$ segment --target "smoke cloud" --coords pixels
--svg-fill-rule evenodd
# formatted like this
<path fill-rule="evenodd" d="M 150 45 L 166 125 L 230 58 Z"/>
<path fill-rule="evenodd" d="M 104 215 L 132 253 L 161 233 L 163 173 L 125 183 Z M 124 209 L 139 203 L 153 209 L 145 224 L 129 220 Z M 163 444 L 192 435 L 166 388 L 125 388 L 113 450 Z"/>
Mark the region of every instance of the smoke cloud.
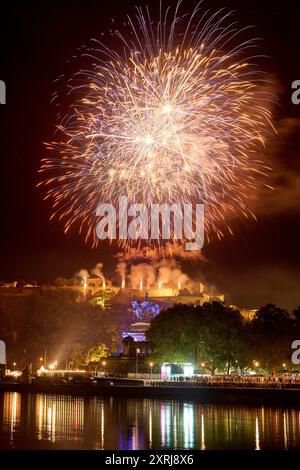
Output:
<path fill-rule="evenodd" d="M 79 270 L 75 275 L 75 276 L 80 278 L 82 279 L 87 278 L 93 275 L 97 276 L 103 280 L 104 281 L 105 281 L 105 277 L 102 271 L 103 265 L 103 263 L 99 262 L 95 265 L 95 267 L 89 270 L 84 268 Z"/>
<path fill-rule="evenodd" d="M 80 269 L 75 275 L 75 277 L 79 277 L 79 278 L 83 279 L 89 276 L 89 274 L 88 270 L 84 269 Z"/>
<path fill-rule="evenodd" d="M 99 262 L 98 262 L 94 268 L 90 271 L 92 275 L 96 275 L 97 276 L 103 280 L 105 280 L 105 279 L 104 275 L 102 271 L 103 265 L 103 263 Z"/>

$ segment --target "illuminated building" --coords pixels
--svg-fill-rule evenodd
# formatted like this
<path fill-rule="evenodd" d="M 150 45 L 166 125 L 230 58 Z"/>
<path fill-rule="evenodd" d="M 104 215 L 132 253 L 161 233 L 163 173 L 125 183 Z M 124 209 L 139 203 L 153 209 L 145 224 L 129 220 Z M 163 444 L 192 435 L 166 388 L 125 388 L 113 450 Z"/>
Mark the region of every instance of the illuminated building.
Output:
<path fill-rule="evenodd" d="M 141 357 L 146 357 L 151 352 L 148 343 L 146 336 L 146 333 L 150 325 L 151 320 L 157 316 L 160 310 L 159 305 L 152 302 L 149 298 L 147 292 L 144 300 L 131 299 L 131 309 L 138 321 L 131 324 L 131 327 L 129 331 L 124 331 L 122 335 L 124 350 L 124 355 L 128 357 L 134 357 L 139 349 Z"/>
<path fill-rule="evenodd" d="M 190 363 L 164 363 L 161 367 L 161 378 L 164 379 L 169 379 L 174 377 L 178 377 L 182 376 L 187 377 L 192 377 L 194 374 L 194 368 L 192 364 Z"/>

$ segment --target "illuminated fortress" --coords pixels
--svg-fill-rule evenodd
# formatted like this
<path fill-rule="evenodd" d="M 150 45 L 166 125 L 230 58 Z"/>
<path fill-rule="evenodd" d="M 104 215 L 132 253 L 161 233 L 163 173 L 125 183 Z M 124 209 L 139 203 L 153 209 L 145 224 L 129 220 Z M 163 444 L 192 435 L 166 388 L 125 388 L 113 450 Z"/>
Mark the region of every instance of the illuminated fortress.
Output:
<path fill-rule="evenodd" d="M 225 302 L 225 297 L 223 293 L 213 293 L 208 290 L 203 282 L 193 283 L 192 287 L 186 285 L 184 288 L 167 286 L 161 286 L 146 288 L 141 284 L 139 288 L 125 287 L 124 283 L 119 287 L 113 286 L 110 281 L 104 280 L 96 276 L 92 276 L 85 279 L 80 287 L 84 299 L 93 301 L 103 308 L 111 308 L 115 305 L 123 306 L 132 311 L 136 316 L 139 321 L 149 314 L 149 317 L 155 316 L 163 309 L 169 308 L 176 304 L 202 305 L 206 302 Z M 251 320 L 255 314 L 256 310 L 247 308 L 240 308 L 231 304 L 231 307 L 238 309 L 246 320 Z M 146 312 L 149 307 L 149 313 Z"/>
<path fill-rule="evenodd" d="M 96 276 L 91 276 L 83 280 L 81 288 L 84 298 L 87 300 L 99 297 L 99 303 L 104 307 L 114 304 L 130 303 L 132 299 L 143 300 L 141 299 L 149 298 L 160 304 L 164 304 L 173 305 L 177 303 L 200 305 L 204 303 L 213 301 L 224 302 L 224 294 L 212 294 L 207 292 L 204 284 L 200 283 L 192 288 L 188 287 L 181 288 L 180 283 L 178 287 L 162 286 L 145 288 L 141 282 L 140 288 L 122 287 L 112 286 L 111 282 Z"/>
<path fill-rule="evenodd" d="M 30 284 L 23 285 L 22 287 L 18 286 L 16 282 L 7 284 L 3 284 L 0 288 L 0 297 L 21 297 L 31 295 L 38 290 L 46 291 L 58 289 L 69 289 L 78 291 L 80 301 L 86 301 L 91 302 L 103 309 L 112 309 L 116 306 L 123 307 L 125 313 L 129 310 L 134 313 L 139 320 L 145 313 L 145 306 L 151 303 L 152 312 L 156 315 L 163 309 L 169 308 L 176 304 L 202 305 L 206 302 L 224 302 L 225 298 L 224 294 L 212 292 L 202 282 L 196 283 L 194 282 L 181 288 L 180 281 L 177 286 L 163 286 L 158 283 L 157 287 L 144 287 L 141 282 L 139 288 L 126 287 L 123 281 L 120 286 L 113 285 L 111 281 L 95 275 L 84 278 L 75 285 L 67 285 L 57 286 L 48 284 L 40 286 L 34 286 Z M 238 308 L 246 320 L 251 320 L 255 313 L 255 309 L 240 308 L 231 305 L 231 307 Z"/>

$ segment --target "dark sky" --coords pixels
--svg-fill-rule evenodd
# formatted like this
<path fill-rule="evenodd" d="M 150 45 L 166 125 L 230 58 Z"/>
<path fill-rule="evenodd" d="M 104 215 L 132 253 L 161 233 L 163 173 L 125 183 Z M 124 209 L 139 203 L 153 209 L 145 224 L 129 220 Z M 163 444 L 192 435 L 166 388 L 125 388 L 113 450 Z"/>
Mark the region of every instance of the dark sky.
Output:
<path fill-rule="evenodd" d="M 104 270 L 108 275 L 113 267 L 113 253 L 106 245 L 94 250 L 85 245 L 81 238 L 75 234 L 65 237 L 60 222 L 49 222 L 49 207 L 43 202 L 41 192 L 35 188 L 38 178 L 37 171 L 44 152 L 43 142 L 52 139 L 56 112 L 49 104 L 55 78 L 65 72 L 67 59 L 72 56 L 80 45 L 87 44 L 92 37 L 99 37 L 101 31 L 109 27 L 111 17 L 119 17 L 132 12 L 135 5 L 154 4 L 156 0 L 146 1 L 76 1 L 62 2 L 46 1 L 40 2 L 11 2 L 1 14 L 0 51 L 0 79 L 7 83 L 7 104 L 0 107 L 1 177 L 1 241 L 0 280 L 33 279 L 44 281 L 61 275 L 70 276 L 81 267 L 91 267 L 99 261 L 104 262 Z M 204 4 L 213 10 L 223 7 L 236 10 L 236 17 L 242 25 L 255 25 L 256 35 L 262 38 L 261 49 L 270 58 L 265 60 L 265 70 L 274 78 L 279 94 L 274 120 L 278 135 L 268 150 L 274 169 L 273 182 L 276 186 L 275 193 L 263 195 L 257 208 L 258 221 L 239 225 L 234 236 L 206 245 L 204 252 L 207 261 L 204 265 L 196 264 L 188 266 L 191 274 L 203 270 L 208 280 L 226 293 L 229 300 L 241 305 L 257 306 L 270 300 L 289 308 L 300 304 L 300 162 L 300 106 L 291 104 L 291 82 L 300 78 L 299 46 L 300 42 L 300 7 L 293 6 L 292 2 L 278 2 L 262 0 L 220 1 L 207 0 Z M 185 0 L 186 9 L 195 3 Z"/>

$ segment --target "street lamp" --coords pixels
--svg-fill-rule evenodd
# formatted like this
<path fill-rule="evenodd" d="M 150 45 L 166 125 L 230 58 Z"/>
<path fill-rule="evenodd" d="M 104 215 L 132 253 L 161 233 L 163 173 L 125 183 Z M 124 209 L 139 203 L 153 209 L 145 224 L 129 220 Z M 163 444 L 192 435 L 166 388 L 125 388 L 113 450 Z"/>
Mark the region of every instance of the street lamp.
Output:
<path fill-rule="evenodd" d="M 16 367 L 16 362 L 13 363 L 14 371 Z"/>
<path fill-rule="evenodd" d="M 282 365 L 285 369 L 286 367 L 286 363 L 282 363 Z"/>
<path fill-rule="evenodd" d="M 150 362 L 149 366 L 150 364 L 150 368 L 151 374 L 150 375 L 152 380 L 153 363 L 154 362 Z"/>
<path fill-rule="evenodd" d="M 140 349 L 138 348 L 136 348 L 136 377 L 137 379 L 138 371 L 138 358 L 140 353 Z"/>

